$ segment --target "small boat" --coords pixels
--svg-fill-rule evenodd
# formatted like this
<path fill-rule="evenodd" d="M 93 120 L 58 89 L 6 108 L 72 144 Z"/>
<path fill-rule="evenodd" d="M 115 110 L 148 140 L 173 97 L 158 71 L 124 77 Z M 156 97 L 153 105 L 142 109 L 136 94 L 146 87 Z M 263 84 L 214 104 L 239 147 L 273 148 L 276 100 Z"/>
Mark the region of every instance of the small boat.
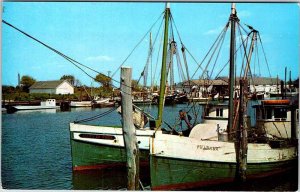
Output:
<path fill-rule="evenodd" d="M 180 104 L 187 103 L 189 101 L 188 98 L 187 94 L 185 93 L 180 93 L 178 94 L 177 94 L 175 98 L 176 100 L 176 104 Z"/>
<path fill-rule="evenodd" d="M 47 109 L 55 109 L 60 107 L 58 106 L 56 106 L 56 100 L 54 99 L 47 99 L 46 101 L 42 101 L 39 106 L 20 106 L 22 105 L 15 106 L 11 106 L 17 110 L 32 110 Z"/>
<path fill-rule="evenodd" d="M 92 101 L 71 101 L 70 103 L 70 107 L 91 107 L 92 105 Z"/>
<path fill-rule="evenodd" d="M 132 100 L 133 104 L 139 105 L 144 104 L 149 105 L 147 104 L 152 104 L 152 100 L 150 99 L 137 98 L 133 99 L 133 102 Z"/>
<path fill-rule="evenodd" d="M 1 108 L 2 114 L 5 113 L 7 113 L 7 109 L 5 108 Z"/>
<path fill-rule="evenodd" d="M 92 107 L 95 108 L 100 108 L 111 107 L 115 106 L 115 102 L 113 101 L 111 102 L 109 98 L 103 98 L 99 99 L 101 98 L 97 98 L 93 100 L 92 103 Z"/>

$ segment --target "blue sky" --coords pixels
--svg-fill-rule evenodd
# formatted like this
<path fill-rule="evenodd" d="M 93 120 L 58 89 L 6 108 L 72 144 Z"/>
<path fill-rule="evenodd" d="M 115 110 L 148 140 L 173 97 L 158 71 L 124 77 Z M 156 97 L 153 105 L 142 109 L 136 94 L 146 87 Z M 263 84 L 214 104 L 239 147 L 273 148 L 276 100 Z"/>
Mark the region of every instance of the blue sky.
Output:
<path fill-rule="evenodd" d="M 114 73 L 119 66 L 145 34 L 163 11 L 165 3 L 145 3 L 79 2 L 75 3 L 39 2 L 32 3 L 18 2 L 3 2 L 4 10 L 1 18 L 74 59 L 96 70 L 106 74 L 110 71 Z M 263 43 L 272 76 L 284 79 L 284 67 L 292 71 L 292 79 L 296 79 L 299 75 L 299 5 L 295 3 L 240 3 L 236 5 L 241 24 L 247 23 L 259 30 Z M 17 86 L 17 74 L 24 75 L 29 75 L 39 81 L 46 80 L 55 80 L 66 74 L 74 75 L 82 84 L 91 85 L 92 79 L 63 58 L 6 25 L 2 24 L 2 84 Z M 194 57 L 200 62 L 228 20 L 230 12 L 231 3 L 171 3 L 171 11 L 182 40 Z M 149 38 L 145 38 L 124 65 L 133 67 L 133 78 L 138 79 L 147 58 L 149 42 Z M 196 70 L 197 65 L 188 58 L 189 68 L 191 74 Z M 269 76 L 266 66 L 260 68 L 260 75 Z M 219 56 L 225 61 L 228 57 L 229 50 Z M 119 80 L 119 71 L 113 78 Z M 201 76 L 200 71 L 194 78 Z M 261 61 L 265 60 L 261 55 Z M 90 73 L 93 77 L 96 73 Z M 154 28 L 153 33 L 157 32 Z M 227 75 L 227 72 L 222 75 Z"/>

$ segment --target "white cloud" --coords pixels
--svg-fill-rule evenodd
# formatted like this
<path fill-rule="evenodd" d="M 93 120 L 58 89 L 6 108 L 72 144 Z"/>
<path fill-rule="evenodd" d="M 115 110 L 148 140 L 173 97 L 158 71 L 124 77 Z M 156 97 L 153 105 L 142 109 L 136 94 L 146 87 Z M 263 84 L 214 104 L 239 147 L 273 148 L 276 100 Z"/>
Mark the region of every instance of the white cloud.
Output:
<path fill-rule="evenodd" d="M 221 31 L 222 31 L 224 27 L 221 27 L 220 25 L 220 27 L 206 31 L 204 34 L 205 35 L 213 35 L 221 33 Z"/>
<path fill-rule="evenodd" d="M 105 55 L 101 55 L 97 56 L 91 56 L 85 59 L 88 61 L 111 61 L 114 59 L 110 57 Z"/>
<path fill-rule="evenodd" d="M 251 16 L 251 12 L 244 10 L 240 11 L 237 12 L 238 17 L 243 18 L 250 17 Z"/>

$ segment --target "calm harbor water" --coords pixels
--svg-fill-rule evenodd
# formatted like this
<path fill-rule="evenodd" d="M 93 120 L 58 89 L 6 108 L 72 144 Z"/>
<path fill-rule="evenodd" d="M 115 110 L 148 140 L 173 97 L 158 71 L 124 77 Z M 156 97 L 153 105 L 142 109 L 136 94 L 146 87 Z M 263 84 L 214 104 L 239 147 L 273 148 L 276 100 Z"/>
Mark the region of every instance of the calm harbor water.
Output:
<path fill-rule="evenodd" d="M 87 171 L 83 172 L 72 172 L 71 156 L 69 134 L 69 122 L 93 116 L 109 110 L 109 108 L 97 109 L 79 108 L 66 112 L 62 112 L 59 110 L 49 110 L 18 112 L 11 114 L 2 114 L 2 136 L 1 177 L 2 187 L 6 189 L 104 189 L 126 189 L 126 170 Z M 246 190 L 298 190 L 298 177 L 297 170 L 284 176 L 274 177 L 270 180 L 264 180 L 248 183 L 237 189 L 231 185 L 213 188 L 204 188 L 198 190 L 237 190 L 241 189 Z M 90 122 L 91 124 L 102 125 L 117 125 L 121 126 L 120 116 L 117 112 L 113 112 L 103 118 Z M 187 105 L 178 105 L 174 106 L 166 106 L 164 119 L 168 122 L 174 122 L 180 109 L 185 109 Z M 144 108 L 155 116 L 156 106 Z M 141 180 L 145 185 L 149 185 L 149 179 L 142 175 Z M 202 113 L 200 108 L 199 114 Z"/>

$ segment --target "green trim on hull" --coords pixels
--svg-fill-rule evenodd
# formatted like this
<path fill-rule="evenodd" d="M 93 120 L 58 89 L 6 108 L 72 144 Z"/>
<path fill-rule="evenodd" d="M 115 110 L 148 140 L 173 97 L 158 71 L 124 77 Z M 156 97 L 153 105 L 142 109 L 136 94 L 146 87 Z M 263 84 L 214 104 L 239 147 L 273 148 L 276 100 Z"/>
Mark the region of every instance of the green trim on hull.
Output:
<path fill-rule="evenodd" d="M 126 155 L 124 147 L 117 147 L 91 143 L 86 142 L 78 141 L 71 139 L 72 162 L 73 170 L 96 169 L 108 167 L 119 166 L 126 166 L 125 161 L 126 163 Z M 140 150 L 140 162 L 149 162 L 149 150 Z"/>
<path fill-rule="evenodd" d="M 195 161 L 171 158 L 166 158 L 155 156 L 150 156 L 150 162 L 151 188 L 154 190 L 167 190 L 190 189 L 202 187 L 212 185 L 230 182 L 234 181 L 236 168 L 236 163 L 225 163 L 202 161 Z M 293 162 L 294 163 L 298 163 L 295 160 L 273 163 L 248 164 L 247 172 L 247 176 L 252 177 L 260 177 L 269 176 L 278 172 L 281 172 L 285 170 L 294 166 Z"/>

